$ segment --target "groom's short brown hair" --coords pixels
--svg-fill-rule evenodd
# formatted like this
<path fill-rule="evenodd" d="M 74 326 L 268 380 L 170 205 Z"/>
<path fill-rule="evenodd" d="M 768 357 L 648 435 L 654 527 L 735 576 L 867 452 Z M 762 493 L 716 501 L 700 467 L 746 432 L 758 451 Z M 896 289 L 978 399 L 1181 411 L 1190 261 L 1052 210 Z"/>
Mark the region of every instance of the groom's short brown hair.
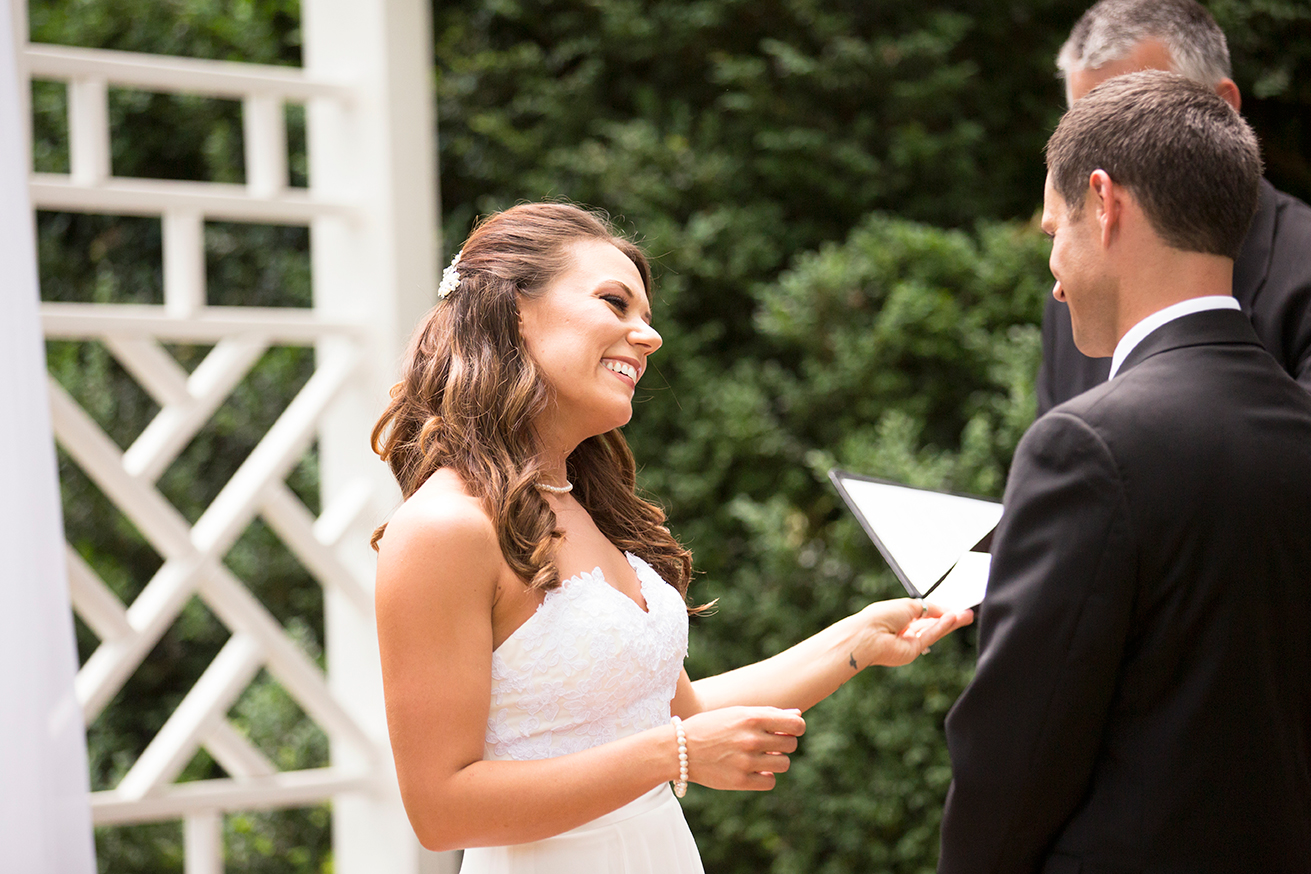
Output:
<path fill-rule="evenodd" d="M 1262 169 L 1259 147 L 1251 128 L 1231 106 L 1206 87 L 1174 73 L 1150 70 L 1107 79 L 1071 106 L 1046 145 L 1046 158 L 1053 186 L 1073 213 L 1082 208 L 1092 171 L 1100 169 L 1133 194 L 1155 231 L 1168 245 L 1181 250 L 1236 258 L 1255 212 Z"/>

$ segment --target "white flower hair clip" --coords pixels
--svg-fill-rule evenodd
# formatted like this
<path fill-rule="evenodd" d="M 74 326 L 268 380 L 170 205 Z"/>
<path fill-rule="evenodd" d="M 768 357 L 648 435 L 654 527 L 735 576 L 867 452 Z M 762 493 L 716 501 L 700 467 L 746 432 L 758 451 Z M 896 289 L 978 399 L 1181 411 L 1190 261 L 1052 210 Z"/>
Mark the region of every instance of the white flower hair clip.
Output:
<path fill-rule="evenodd" d="M 462 253 L 461 249 L 454 257 L 451 262 L 443 271 L 437 294 L 438 300 L 445 300 L 447 296 L 457 289 L 461 281 L 461 277 L 457 269 Z"/>

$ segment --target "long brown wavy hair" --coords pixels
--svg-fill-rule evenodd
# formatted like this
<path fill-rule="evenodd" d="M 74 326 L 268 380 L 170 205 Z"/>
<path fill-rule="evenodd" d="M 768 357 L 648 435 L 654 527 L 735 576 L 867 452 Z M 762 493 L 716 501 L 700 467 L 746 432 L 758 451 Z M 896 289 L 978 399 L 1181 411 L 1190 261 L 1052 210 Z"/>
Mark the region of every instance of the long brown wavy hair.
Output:
<path fill-rule="evenodd" d="M 372 448 L 390 467 L 407 499 L 438 469 L 450 468 L 482 503 L 496 527 L 501 552 L 512 570 L 531 587 L 550 590 L 561 584 L 554 549 L 562 536 L 552 510 L 537 488 L 540 445 L 532 423 L 552 402 L 552 392 L 527 351 L 519 330 L 519 299 L 537 297 L 570 263 L 569 244 L 594 239 L 611 242 L 635 264 L 650 298 L 652 273 L 645 255 L 636 245 L 618 235 L 605 217 L 565 203 L 522 204 L 487 218 L 471 234 L 459 255 L 459 285 L 427 315 L 410 343 L 402 379 L 391 389 L 391 401 L 372 431 Z M 616 547 L 640 556 L 685 597 L 693 568 L 691 556 L 666 529 L 664 511 L 637 495 L 634 459 L 618 429 L 583 440 L 567 459 L 567 476 L 574 485 L 574 495 L 601 531 Z M 385 531 L 385 523 L 372 535 L 374 549 Z"/>

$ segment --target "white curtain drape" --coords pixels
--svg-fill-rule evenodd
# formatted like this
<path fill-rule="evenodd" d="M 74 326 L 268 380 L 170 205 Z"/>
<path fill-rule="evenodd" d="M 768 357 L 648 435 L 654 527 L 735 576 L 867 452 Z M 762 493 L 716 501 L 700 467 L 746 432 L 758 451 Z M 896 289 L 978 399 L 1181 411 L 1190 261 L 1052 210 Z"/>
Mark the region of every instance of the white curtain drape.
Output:
<path fill-rule="evenodd" d="M 33 218 L 27 190 L 27 153 L 17 71 L 17 35 L 11 5 L 25 0 L 2 0 L 0 20 L 0 870 L 36 874 L 90 874 L 95 870 L 84 725 L 72 688 L 77 662 L 65 570 L 61 513 L 46 384 L 45 355 L 38 314 L 38 293 Z"/>

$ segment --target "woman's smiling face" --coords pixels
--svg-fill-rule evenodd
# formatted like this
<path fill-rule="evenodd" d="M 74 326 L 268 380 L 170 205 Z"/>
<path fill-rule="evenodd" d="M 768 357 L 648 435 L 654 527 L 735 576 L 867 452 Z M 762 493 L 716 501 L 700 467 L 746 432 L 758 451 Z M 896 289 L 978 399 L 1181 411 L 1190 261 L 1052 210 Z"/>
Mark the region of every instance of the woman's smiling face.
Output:
<path fill-rule="evenodd" d="M 646 367 L 646 358 L 661 346 L 661 337 L 651 326 L 650 305 L 642 278 L 635 264 L 617 246 L 602 240 L 584 239 L 567 246 L 571 264 L 536 297 L 520 297 L 520 335 L 543 377 L 553 389 L 555 405 L 544 415 L 554 421 L 541 423 L 554 430 L 565 429 L 580 440 L 622 426 L 631 419 L 633 392 Z"/>

